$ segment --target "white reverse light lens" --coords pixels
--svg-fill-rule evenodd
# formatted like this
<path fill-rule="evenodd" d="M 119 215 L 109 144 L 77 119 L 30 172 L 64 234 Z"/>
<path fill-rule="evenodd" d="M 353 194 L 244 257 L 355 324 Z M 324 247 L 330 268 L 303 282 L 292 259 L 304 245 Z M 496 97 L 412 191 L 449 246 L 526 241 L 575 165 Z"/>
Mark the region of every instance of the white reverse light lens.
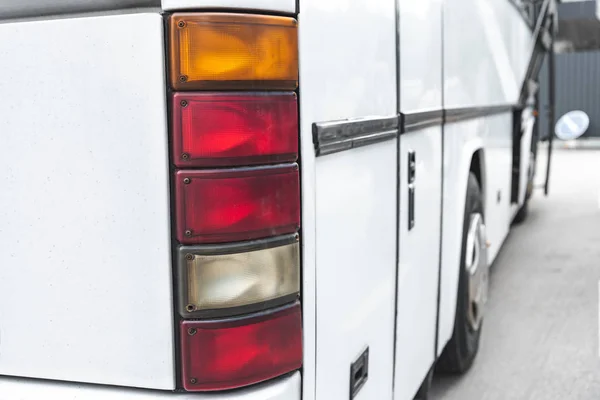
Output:
<path fill-rule="evenodd" d="M 184 280 L 182 287 L 184 291 L 182 301 L 182 314 L 188 315 L 198 311 L 215 310 L 242 307 L 288 297 L 299 292 L 299 245 L 297 241 L 293 243 L 280 246 L 230 254 L 216 255 L 196 254 L 192 251 L 183 250 L 186 254 L 184 258 L 184 263 L 182 272 Z"/>

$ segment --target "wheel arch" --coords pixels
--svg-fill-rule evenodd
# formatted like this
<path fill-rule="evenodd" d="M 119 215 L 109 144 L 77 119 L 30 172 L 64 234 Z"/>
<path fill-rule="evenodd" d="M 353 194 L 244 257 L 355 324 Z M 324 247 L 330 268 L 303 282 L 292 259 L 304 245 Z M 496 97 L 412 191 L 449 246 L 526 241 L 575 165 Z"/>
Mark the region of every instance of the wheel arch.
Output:
<path fill-rule="evenodd" d="M 475 174 L 481 190 L 483 201 L 484 221 L 486 212 L 486 157 L 483 139 L 478 135 L 470 135 L 466 132 L 460 134 L 462 140 L 450 141 L 448 151 L 454 152 L 452 159 L 445 164 L 444 181 L 445 188 L 443 204 L 442 245 L 440 283 L 440 299 L 438 315 L 438 338 L 436 346 L 437 355 L 439 356 L 452 335 L 456 314 L 459 269 L 463 230 L 463 222 L 468 177 L 471 172 Z"/>

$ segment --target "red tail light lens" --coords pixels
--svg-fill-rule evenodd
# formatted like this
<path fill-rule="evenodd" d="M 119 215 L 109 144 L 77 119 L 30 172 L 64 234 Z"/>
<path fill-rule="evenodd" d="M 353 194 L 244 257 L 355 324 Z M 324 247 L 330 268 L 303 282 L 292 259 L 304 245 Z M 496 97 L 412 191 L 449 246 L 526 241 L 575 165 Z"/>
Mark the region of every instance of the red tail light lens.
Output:
<path fill-rule="evenodd" d="M 209 391 L 230 389 L 264 381 L 300 368 L 302 364 L 301 308 L 298 302 L 293 305 L 273 313 L 237 320 L 204 322 L 200 321 L 185 321 L 181 323 L 181 338 L 184 388 L 189 391 Z"/>
<path fill-rule="evenodd" d="M 296 161 L 298 150 L 298 125 L 297 102 L 295 93 L 259 94 L 181 93 L 173 95 L 173 158 L 178 167 L 199 166 L 238 166 Z"/>
<path fill-rule="evenodd" d="M 293 164 L 284 166 L 223 170 L 180 171 L 176 172 L 177 230 L 178 241 L 185 244 L 212 243 L 247 240 L 296 232 L 299 227 L 300 215 L 298 166 Z"/>

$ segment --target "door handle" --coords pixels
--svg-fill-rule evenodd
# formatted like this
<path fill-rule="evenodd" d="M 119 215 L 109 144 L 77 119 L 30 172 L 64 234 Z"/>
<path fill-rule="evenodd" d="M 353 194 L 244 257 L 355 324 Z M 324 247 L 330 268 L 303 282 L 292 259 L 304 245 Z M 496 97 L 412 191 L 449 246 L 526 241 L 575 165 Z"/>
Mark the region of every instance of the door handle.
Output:
<path fill-rule="evenodd" d="M 411 231 L 415 224 L 415 191 L 416 169 L 416 154 L 414 150 L 408 150 L 408 166 L 407 170 L 408 186 L 408 230 Z"/>

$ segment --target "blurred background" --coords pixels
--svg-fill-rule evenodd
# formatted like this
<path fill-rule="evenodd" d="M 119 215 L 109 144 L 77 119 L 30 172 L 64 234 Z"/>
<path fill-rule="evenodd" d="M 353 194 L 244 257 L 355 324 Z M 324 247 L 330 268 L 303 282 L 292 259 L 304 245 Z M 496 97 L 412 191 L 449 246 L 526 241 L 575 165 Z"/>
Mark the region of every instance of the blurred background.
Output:
<path fill-rule="evenodd" d="M 587 130 L 581 137 L 580 146 L 590 142 L 584 139 L 600 140 L 600 4 L 595 0 L 578 1 L 574 0 L 564 0 L 558 5 L 559 29 L 554 48 L 556 55 L 555 87 L 556 93 L 556 114 L 557 120 L 568 111 L 579 110 L 583 111 L 589 116 L 589 126 Z M 539 129 L 540 137 L 545 138 L 551 130 L 548 119 L 548 63 L 546 57 L 540 75 L 540 103 L 541 107 Z"/>

